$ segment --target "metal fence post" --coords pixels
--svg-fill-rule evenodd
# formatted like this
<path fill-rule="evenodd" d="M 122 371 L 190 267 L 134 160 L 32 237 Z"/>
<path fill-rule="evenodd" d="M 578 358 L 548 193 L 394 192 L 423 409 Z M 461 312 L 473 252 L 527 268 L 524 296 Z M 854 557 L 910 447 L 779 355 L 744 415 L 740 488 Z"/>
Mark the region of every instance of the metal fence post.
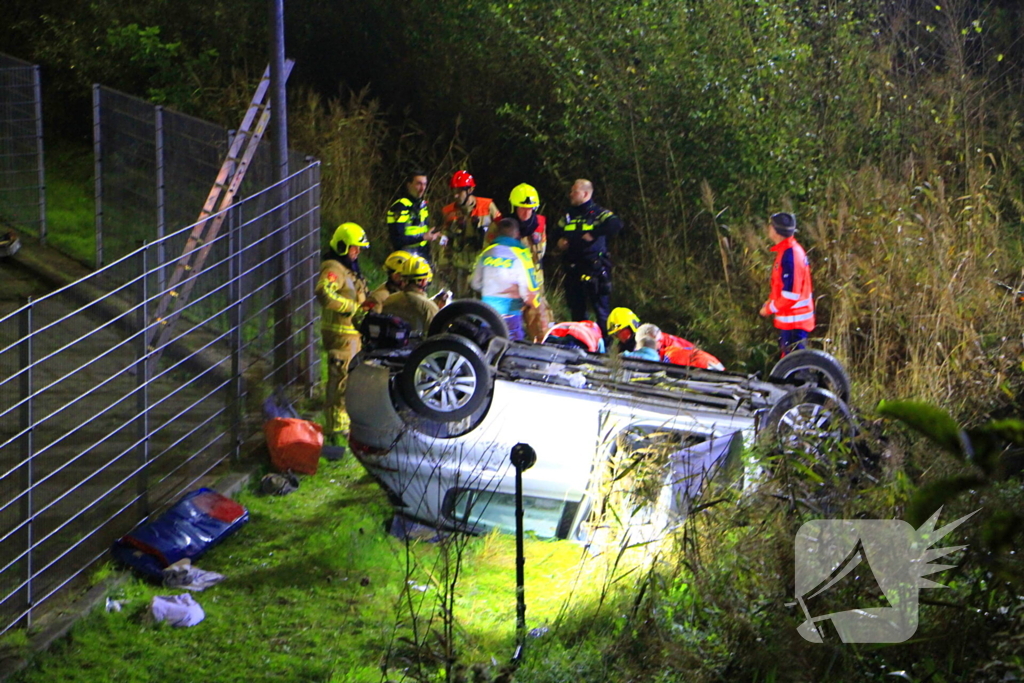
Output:
<path fill-rule="evenodd" d="M 46 216 L 46 197 L 43 127 L 41 97 L 41 90 L 40 67 L 35 64 L 33 72 L 34 107 L 37 149 L 38 178 L 39 192 L 39 217 L 40 221 L 39 234 L 39 242 L 45 244 L 47 235 Z"/>
<path fill-rule="evenodd" d="M 135 378 L 136 376 L 137 450 L 138 475 L 136 475 L 137 493 L 139 504 L 139 518 L 144 520 L 149 514 L 148 475 L 149 451 L 148 376 L 149 366 L 148 359 L 149 355 L 147 327 L 149 323 L 148 304 L 148 260 L 149 245 L 145 243 L 139 254 L 140 265 L 139 290 L 139 304 L 136 311 L 137 321 Z"/>
<path fill-rule="evenodd" d="M 242 256 L 239 222 L 236 207 L 231 207 L 227 216 L 229 231 L 229 279 L 228 295 L 231 360 L 231 378 L 226 395 L 232 458 L 237 462 L 241 454 L 241 405 L 243 390 L 241 372 L 241 357 L 243 340 L 242 331 L 243 316 L 242 305 Z"/>
<path fill-rule="evenodd" d="M 305 198 L 303 205 L 305 218 L 299 245 L 301 246 L 299 276 L 301 283 L 299 290 L 302 294 L 303 302 L 300 316 L 303 328 L 302 367 L 302 375 L 300 379 L 305 387 L 307 397 L 312 396 L 313 386 L 316 380 L 313 370 L 316 364 L 316 331 L 315 327 L 316 309 L 313 303 L 315 294 L 316 256 L 319 245 L 318 235 L 312 232 L 318 226 L 312 221 L 313 209 L 313 192 L 315 188 L 316 176 L 313 157 L 305 157 L 306 169 L 303 175 L 303 185 L 306 189 L 303 194 Z"/>
<path fill-rule="evenodd" d="M 318 318 L 315 302 L 315 292 L 320 246 L 319 201 L 319 166 L 315 164 L 315 158 L 306 156 L 309 191 L 307 195 L 309 209 L 307 213 L 304 263 L 304 286 L 301 290 L 305 299 L 305 322 L 306 330 L 304 351 L 306 374 L 304 378 L 307 396 L 312 396 L 313 389 L 319 380 L 319 367 L 317 349 L 317 344 L 319 337 L 316 323 Z"/>
<path fill-rule="evenodd" d="M 162 106 L 156 106 L 154 116 L 155 154 L 156 215 L 156 276 L 157 290 L 161 292 L 165 291 L 165 262 L 166 264 L 164 239 L 166 227 L 165 196 L 163 116 L 164 111 Z"/>
<path fill-rule="evenodd" d="M 21 486 L 23 494 L 21 498 L 20 512 L 26 551 L 22 574 L 24 584 L 23 601 L 26 617 L 26 626 L 30 627 L 32 623 L 33 591 L 33 514 L 34 456 L 33 431 L 34 427 L 32 365 L 33 361 L 32 344 L 32 324 L 33 303 L 30 297 L 20 318 L 20 337 L 21 391 L 22 399 L 21 412 L 22 447 Z"/>
<path fill-rule="evenodd" d="M 96 248 L 95 261 L 95 267 L 100 268 L 103 264 L 103 206 L 102 199 L 103 195 L 102 170 L 101 101 L 100 84 L 93 84 L 93 127 L 94 149 L 94 165 L 95 237 Z"/>

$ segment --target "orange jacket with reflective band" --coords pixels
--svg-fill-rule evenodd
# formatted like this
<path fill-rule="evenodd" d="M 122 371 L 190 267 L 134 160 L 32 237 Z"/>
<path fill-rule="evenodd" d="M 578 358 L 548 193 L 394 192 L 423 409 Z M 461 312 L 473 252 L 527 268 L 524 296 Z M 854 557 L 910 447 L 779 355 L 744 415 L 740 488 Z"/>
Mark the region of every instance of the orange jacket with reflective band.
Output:
<path fill-rule="evenodd" d="M 698 348 L 692 343 L 678 336 L 662 333 L 658 349 L 663 361 L 676 365 L 696 367 L 706 369 L 724 371 L 724 365 L 714 356 Z"/>
<path fill-rule="evenodd" d="M 576 322 L 565 322 L 557 324 L 549 330 L 548 336 L 559 337 L 571 336 L 584 344 L 589 352 L 593 353 L 597 353 L 602 345 L 603 337 L 601 330 L 597 323 L 592 321 L 580 321 Z"/>
<path fill-rule="evenodd" d="M 470 213 L 470 217 L 476 217 L 489 216 L 491 209 L 492 199 L 483 197 L 475 197 L 476 201 L 474 207 Z M 447 205 L 443 208 L 443 226 L 447 229 L 457 219 L 461 216 L 454 202 Z M 502 216 L 498 211 L 496 220 Z"/>
<path fill-rule="evenodd" d="M 770 288 L 769 308 L 774 315 L 774 326 L 779 329 L 787 330 L 794 329 L 813 331 L 815 324 L 814 306 L 811 274 L 805 250 L 793 237 L 788 237 L 771 248 L 776 255 L 771 275 Z M 791 252 L 792 264 L 792 280 L 791 291 L 784 288 L 784 262 L 787 252 Z"/>

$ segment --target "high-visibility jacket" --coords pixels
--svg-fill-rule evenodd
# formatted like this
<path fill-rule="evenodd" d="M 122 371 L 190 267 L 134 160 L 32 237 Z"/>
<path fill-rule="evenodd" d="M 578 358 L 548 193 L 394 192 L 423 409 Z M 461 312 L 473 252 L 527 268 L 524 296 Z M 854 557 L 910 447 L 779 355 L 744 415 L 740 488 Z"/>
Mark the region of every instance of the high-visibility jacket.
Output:
<path fill-rule="evenodd" d="M 774 315 L 774 326 L 779 329 L 788 330 L 793 329 L 813 331 L 815 324 L 814 305 L 811 276 L 808 259 L 804 248 L 792 237 L 788 237 L 770 248 L 776 255 L 771 275 L 770 286 L 769 309 Z"/>
<path fill-rule="evenodd" d="M 321 318 L 321 328 L 326 347 L 330 350 L 334 345 L 331 340 L 335 335 L 358 335 L 352 319 L 354 314 L 359 311 L 367 296 L 367 287 L 364 280 L 353 271 L 337 260 L 329 259 L 322 262 L 321 272 L 315 287 L 315 295 L 323 310 Z"/>
<path fill-rule="evenodd" d="M 545 341 L 551 337 L 563 337 L 570 336 L 584 344 L 587 350 L 592 353 L 605 353 L 605 346 L 601 329 L 596 322 L 590 321 L 561 322 L 550 329 L 545 337 Z"/>
<path fill-rule="evenodd" d="M 614 213 L 599 206 L 592 199 L 579 206 L 570 208 L 567 214 L 559 223 L 559 229 L 555 235 L 555 239 L 565 238 L 569 243 L 563 257 L 564 262 L 584 274 L 595 274 L 610 264 L 607 246 L 607 238 L 615 236 L 622 228 L 622 222 Z M 583 239 L 584 234 L 589 234 L 593 239 L 589 241 Z"/>
<path fill-rule="evenodd" d="M 443 246 L 439 246 L 437 264 L 442 265 L 450 264 L 470 271 L 475 265 L 477 256 L 484 245 L 484 238 L 490 226 L 503 217 L 491 198 L 475 197 L 475 203 L 468 215 L 461 210 L 454 202 L 445 206 L 442 211 L 443 215 L 442 224 L 447 243 Z M 489 219 L 482 228 L 473 225 L 472 218 L 485 218 Z"/>
<path fill-rule="evenodd" d="M 494 243 L 485 249 L 477 259 L 470 287 L 481 293 L 482 301 L 494 307 L 501 315 L 510 315 L 518 312 L 526 305 L 535 303 L 539 287 L 532 258 L 529 249 L 523 247 L 521 241 L 511 237 L 499 236 Z"/>
<path fill-rule="evenodd" d="M 387 221 L 390 240 L 394 251 L 403 250 L 422 256 L 429 260 L 430 252 L 428 243 L 424 238 L 429 229 L 429 212 L 426 200 L 412 198 L 406 195 L 399 198 L 391 204 L 387 213 Z"/>
<path fill-rule="evenodd" d="M 697 367 L 705 369 L 724 371 L 724 365 L 713 355 L 702 350 L 686 339 L 673 335 L 662 333 L 658 349 L 663 361 L 677 365 Z"/>

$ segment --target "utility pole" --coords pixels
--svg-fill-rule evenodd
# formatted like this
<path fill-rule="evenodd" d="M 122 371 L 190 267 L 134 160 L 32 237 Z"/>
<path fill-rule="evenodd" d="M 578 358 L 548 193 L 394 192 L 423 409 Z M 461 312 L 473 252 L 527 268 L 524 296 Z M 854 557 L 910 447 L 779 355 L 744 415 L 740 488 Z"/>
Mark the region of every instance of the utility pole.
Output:
<path fill-rule="evenodd" d="M 274 171 L 273 180 L 278 184 L 274 194 L 276 209 L 273 220 L 274 238 L 271 242 L 278 256 L 278 270 L 275 289 L 274 352 L 275 382 L 278 386 L 286 386 L 296 377 L 292 335 L 291 315 L 294 307 L 292 299 L 293 283 L 292 266 L 293 260 L 290 221 L 290 213 L 286 204 L 290 195 L 285 180 L 289 177 L 287 119 L 287 103 L 285 81 L 284 17 L 283 0 L 269 0 L 270 47 L 271 127 L 272 161 Z"/>

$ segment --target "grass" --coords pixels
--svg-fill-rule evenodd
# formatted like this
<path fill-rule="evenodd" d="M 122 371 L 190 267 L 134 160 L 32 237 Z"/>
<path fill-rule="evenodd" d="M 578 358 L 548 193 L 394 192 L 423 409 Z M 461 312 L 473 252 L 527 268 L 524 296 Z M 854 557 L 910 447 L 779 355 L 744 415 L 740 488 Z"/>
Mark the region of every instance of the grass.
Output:
<path fill-rule="evenodd" d="M 47 240 L 50 246 L 87 265 L 93 265 L 95 258 L 95 219 L 93 159 L 92 150 L 88 145 L 54 139 L 46 148 Z"/>
<path fill-rule="evenodd" d="M 409 545 L 384 533 L 383 524 L 391 513 L 381 492 L 352 459 L 334 463 L 322 461 L 318 475 L 304 478 L 300 490 L 286 497 L 265 497 L 248 490 L 237 497 L 250 510 L 251 522 L 195 564 L 226 575 L 227 581 L 194 596 L 206 612 L 206 620 L 189 630 L 153 623 L 147 612 L 153 595 L 180 593 L 133 577 L 113 597 L 124 602 L 123 611 L 107 613 L 100 607 L 75 626 L 69 637 L 38 657 L 13 681 L 152 681 L 159 680 L 274 681 L 381 681 L 381 663 L 388 652 L 394 665 L 412 657 L 413 624 L 420 629 L 420 642 L 431 643 L 423 634 L 436 632 L 441 547 L 426 542 Z M 506 534 L 467 539 L 463 554 L 465 567 L 454 608 L 463 662 L 505 661 L 513 653 L 515 617 L 515 540 Z M 599 582 L 586 579 L 601 568 L 573 542 L 526 541 L 529 627 L 553 624 L 568 595 L 584 596 Z M 401 680 L 401 671 L 390 671 L 389 676 Z"/>

